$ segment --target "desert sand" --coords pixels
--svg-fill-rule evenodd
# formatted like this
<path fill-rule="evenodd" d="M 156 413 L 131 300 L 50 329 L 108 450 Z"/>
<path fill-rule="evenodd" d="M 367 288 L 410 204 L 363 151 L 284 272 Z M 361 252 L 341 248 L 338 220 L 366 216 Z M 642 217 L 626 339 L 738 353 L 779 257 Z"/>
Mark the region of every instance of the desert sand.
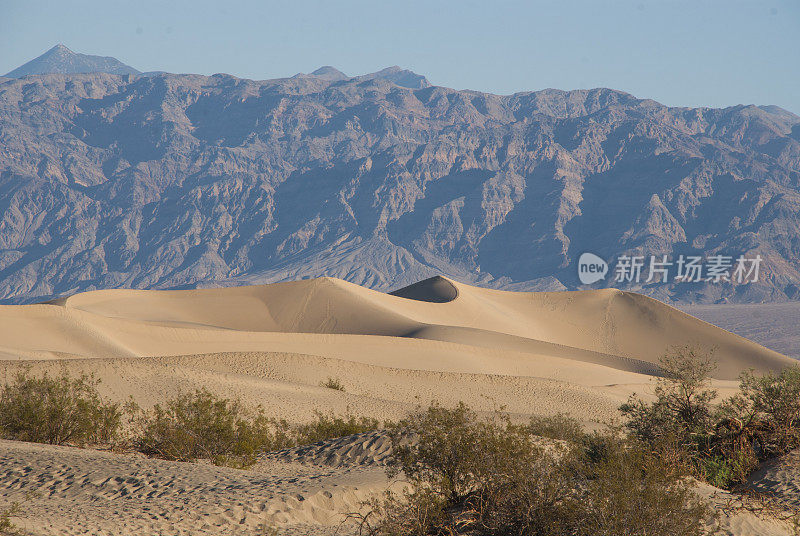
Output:
<path fill-rule="evenodd" d="M 436 277 L 388 295 L 335 279 L 325 278 L 262 286 L 178 291 L 103 290 L 79 294 L 44 304 L 0 307 L 0 381 L 19 368 L 92 373 L 101 380 L 101 393 L 120 402 L 132 397 L 144 407 L 200 386 L 263 408 L 268 415 L 301 423 L 317 411 L 396 419 L 434 399 L 448 406 L 462 400 L 481 412 L 502 408 L 520 418 L 536 414 L 568 413 L 592 427 L 618 417 L 617 407 L 633 392 L 650 397 L 654 378 L 659 375 L 658 358 L 672 346 L 689 344 L 715 350 L 714 384 L 723 396 L 736 390 L 736 378 L 744 369 L 778 370 L 796 361 L 650 298 L 616 290 L 546 293 L 518 293 L 483 289 Z M 0 441 L 0 504 L 19 500 L 25 507 L 18 524 L 37 534 L 255 534 L 264 522 L 294 534 L 335 532 L 345 512 L 358 508 L 359 501 L 390 486 L 379 463 L 386 454 L 385 438 L 368 434 L 294 451 L 268 455 L 247 471 L 142 458 L 142 456 Z M 731 513 L 727 518 L 728 534 L 784 534 L 787 526 Z M 785 470 L 778 490 L 795 497 L 797 484 Z M 339 391 L 319 386 L 327 378 L 338 378 L 346 389 Z"/>

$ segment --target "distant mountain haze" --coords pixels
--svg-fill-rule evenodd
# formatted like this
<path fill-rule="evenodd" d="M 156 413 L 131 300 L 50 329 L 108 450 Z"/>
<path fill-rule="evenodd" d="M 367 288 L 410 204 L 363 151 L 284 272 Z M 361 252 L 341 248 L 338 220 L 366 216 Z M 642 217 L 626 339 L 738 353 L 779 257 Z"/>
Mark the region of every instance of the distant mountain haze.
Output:
<path fill-rule="evenodd" d="M 414 89 L 422 89 L 432 86 L 425 77 L 397 66 L 392 66 L 373 73 L 356 77 L 355 79 L 359 81 L 381 79 L 391 81 L 399 86 Z"/>
<path fill-rule="evenodd" d="M 5 76 L 11 78 L 19 78 L 27 75 L 60 73 L 65 74 L 91 73 L 98 72 L 114 74 L 140 74 L 140 72 L 112 57 L 105 57 L 75 53 L 62 44 L 58 44 L 40 56 L 9 72 Z"/>
<path fill-rule="evenodd" d="M 328 80 L 335 81 L 345 80 L 349 77 L 337 69 L 331 66 L 324 66 L 312 72 L 311 75 Z"/>
<path fill-rule="evenodd" d="M 723 282 L 628 284 L 624 287 L 677 303 L 786 301 L 800 298 L 800 118 L 778 107 L 672 108 L 610 89 L 527 92 L 504 96 L 432 86 L 424 77 L 398 67 L 352 78 L 330 66 L 278 80 L 252 81 L 225 75 L 48 74 L 0 80 L 0 299 L 24 303 L 95 288 L 167 288 L 261 283 L 326 275 L 387 291 L 439 274 L 478 285 L 507 289 L 558 290 L 581 288 L 576 263 L 582 253 L 591 252 L 611 262 L 620 255 L 762 255 L 759 283 Z M 591 288 L 615 285 L 611 275 Z"/>
<path fill-rule="evenodd" d="M 154 76 L 167 73 L 163 71 L 142 72 L 127 65 L 112 57 L 105 57 L 76 53 L 62 44 L 58 44 L 45 53 L 6 74 L 7 78 L 18 78 L 29 75 L 52 74 L 83 74 L 88 73 L 133 74 L 147 76 Z M 397 66 L 392 66 L 373 73 L 357 76 L 356 79 L 361 81 L 377 79 L 385 79 L 404 87 L 415 88 L 423 88 L 431 85 L 425 77 Z M 294 78 L 313 77 L 329 81 L 341 81 L 351 78 L 334 67 L 330 66 L 323 66 L 309 74 L 299 73 Z"/>
<path fill-rule="evenodd" d="M 378 79 L 390 81 L 399 86 L 414 89 L 420 89 L 432 86 L 425 77 L 403 68 L 396 66 L 383 69 L 378 72 L 352 77 L 353 80 L 360 81 L 366 81 Z M 309 74 L 299 73 L 292 78 L 304 78 L 311 77 L 332 82 L 337 82 L 352 79 L 332 66 L 324 66 Z"/>

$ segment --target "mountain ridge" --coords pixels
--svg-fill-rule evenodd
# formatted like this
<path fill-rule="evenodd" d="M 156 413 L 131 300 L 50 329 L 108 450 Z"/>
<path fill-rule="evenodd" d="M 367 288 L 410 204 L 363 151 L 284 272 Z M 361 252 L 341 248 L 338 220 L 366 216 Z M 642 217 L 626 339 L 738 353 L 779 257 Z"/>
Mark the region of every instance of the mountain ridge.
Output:
<path fill-rule="evenodd" d="M 90 55 L 74 52 L 64 45 L 59 43 L 41 55 L 27 62 L 4 75 L 7 78 L 19 78 L 24 76 L 42 74 L 76 74 L 98 72 L 113 74 L 142 74 L 138 70 L 123 63 L 114 57 Z"/>
<path fill-rule="evenodd" d="M 0 225 L 0 298 L 25 303 L 77 291 L 114 287 L 163 288 L 261 283 L 328 275 L 387 291 L 440 273 L 468 283 L 514 290 L 558 290 L 579 288 L 575 263 L 580 252 L 591 251 L 609 260 L 621 254 L 760 254 L 766 259 L 762 282 L 750 285 L 710 284 L 629 285 L 629 289 L 674 302 L 781 301 L 799 298 L 800 178 L 799 117 L 768 107 L 672 108 L 611 89 L 525 92 L 504 96 L 432 86 L 413 88 L 385 78 L 326 80 L 316 75 L 255 82 L 226 75 L 158 75 L 150 77 L 81 74 L 48 75 L 0 81 L 0 204 L 6 207 Z"/>
<path fill-rule="evenodd" d="M 143 72 L 123 63 L 114 57 L 83 54 L 74 52 L 59 42 L 46 52 L 7 73 L 0 78 L 20 78 L 25 76 L 55 74 L 79 74 L 102 73 L 122 75 L 126 74 L 150 77 L 173 73 L 158 70 Z M 353 79 L 361 81 L 366 81 L 378 79 L 390 81 L 401 86 L 418 89 L 432 86 L 425 77 L 396 65 L 371 73 L 350 77 L 332 66 L 325 65 L 308 74 L 299 73 L 290 78 L 306 78 L 311 77 L 333 82 Z"/>

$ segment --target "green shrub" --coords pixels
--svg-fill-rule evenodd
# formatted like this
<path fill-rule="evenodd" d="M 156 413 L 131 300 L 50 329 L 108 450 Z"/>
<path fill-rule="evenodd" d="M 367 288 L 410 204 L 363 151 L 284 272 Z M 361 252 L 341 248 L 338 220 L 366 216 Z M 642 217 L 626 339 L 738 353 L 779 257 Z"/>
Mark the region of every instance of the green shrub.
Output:
<path fill-rule="evenodd" d="M 589 535 L 642 535 L 685 536 L 701 534 L 709 511 L 694 495 L 676 471 L 651 454 L 636 441 L 620 437 L 616 431 L 588 434 L 581 432 L 578 423 L 564 416 L 548 419 L 537 418 L 528 426 L 513 425 L 507 417 L 498 414 L 486 421 L 463 404 L 451 409 L 434 404 L 403 420 L 390 431 L 394 449 L 394 463 L 389 469 L 390 476 L 402 471 L 413 487 L 402 495 L 390 494 L 383 500 L 371 503 L 377 516 L 366 515 L 361 519 L 373 534 L 412 535 Z M 562 441 L 545 445 L 533 435 L 533 431 L 556 433 Z"/>
<path fill-rule="evenodd" d="M 749 425 L 751 432 L 759 442 L 759 449 L 767 456 L 780 455 L 800 446 L 800 365 L 785 369 L 778 374 L 768 373 L 759 376 L 752 371 L 745 372 L 741 377 L 741 399 L 744 403 L 739 402 L 740 413 L 735 416 L 742 420 L 742 427 L 745 428 Z M 737 404 L 738 400 L 734 399 L 729 407 Z"/>
<path fill-rule="evenodd" d="M 734 465 L 731 461 L 720 455 L 708 457 L 701 460 L 700 471 L 700 476 L 702 480 L 714 486 L 721 488 L 726 488 L 740 479 L 739 473 L 740 469 Z"/>
<path fill-rule="evenodd" d="M 620 409 L 629 419 L 627 425 L 638 437 L 650 443 L 676 440 L 685 442 L 687 448 L 691 448 L 695 443 L 703 441 L 713 428 L 713 413 L 712 402 L 716 396 L 716 391 L 708 387 L 710 381 L 709 376 L 715 367 L 710 354 L 704 354 L 690 347 L 680 347 L 663 356 L 659 362 L 665 375 L 657 380 L 655 391 L 656 401 L 651 404 L 644 403 L 634 395 Z"/>
<path fill-rule="evenodd" d="M 741 375 L 740 393 L 718 404 L 712 403 L 717 393 L 708 387 L 709 375 L 713 368 L 710 356 L 690 348 L 679 348 L 662 358 L 661 363 L 666 376 L 658 380 L 654 402 L 646 403 L 634 395 L 620 409 L 627 418 L 626 426 L 633 435 L 647 444 L 673 465 L 682 465 L 694 475 L 716 486 L 730 488 L 744 481 L 761 460 L 783 454 L 800 445 L 800 367 L 790 367 L 781 372 L 758 375 L 751 371 Z"/>
<path fill-rule="evenodd" d="M 400 470 L 412 484 L 413 490 L 401 497 L 391 496 L 381 506 L 382 520 L 376 528 L 378 534 L 487 534 L 505 531 L 518 534 L 532 533 L 545 527 L 571 526 L 578 504 L 567 483 L 567 472 L 560 461 L 546 455 L 525 427 L 513 425 L 502 417 L 490 422 L 481 421 L 475 413 L 462 403 L 451 409 L 434 404 L 426 410 L 417 412 L 400 422 L 390 433 L 393 443 L 395 461 L 389 470 L 391 476 Z"/>
<path fill-rule="evenodd" d="M 20 509 L 19 504 L 15 502 L 11 504 L 11 506 L 0 511 L 0 536 L 23 536 L 25 533 L 15 526 L 11 519 L 11 518 L 19 513 Z"/>
<path fill-rule="evenodd" d="M 163 459 L 183 461 L 193 461 L 199 459 L 209 459 L 215 464 L 245 467 L 254 463 L 258 454 L 303 445 L 378 429 L 380 425 L 379 421 L 364 417 L 327 415 L 317 412 L 313 421 L 299 425 L 292 425 L 284 420 L 267 419 L 261 410 L 250 412 L 245 410 L 240 400 L 232 400 L 219 397 L 204 389 L 199 389 L 192 393 L 179 395 L 162 405 L 158 404 L 149 411 L 141 412 L 135 421 L 133 446 L 142 453 Z"/>
<path fill-rule="evenodd" d="M 260 411 L 254 414 L 246 412 L 239 401 L 220 398 L 204 389 L 187 394 L 182 394 L 168 401 L 165 407 L 157 405 L 150 411 L 144 413 L 138 420 L 138 433 L 134 441 L 135 447 L 143 453 L 168 460 L 191 461 L 201 458 L 209 459 L 216 464 L 244 466 L 254 463 L 256 454 L 270 448 L 275 440 L 270 423 Z"/>
<path fill-rule="evenodd" d="M 46 373 L 41 377 L 33 377 L 27 369 L 17 372 L 13 380 L 0 390 L 0 434 L 7 439 L 54 444 L 70 444 L 82 446 L 87 443 L 98 444 L 110 443 L 117 435 L 121 424 L 122 412 L 118 404 L 106 402 L 99 395 L 96 388 L 100 381 L 84 374 L 74 379 L 66 371 L 57 377 L 51 377 Z"/>
<path fill-rule="evenodd" d="M 665 535 L 684 536 L 705 534 L 704 524 L 713 517 L 711 509 L 700 500 L 690 487 L 689 482 L 682 478 L 681 468 L 672 465 L 659 456 L 652 453 L 640 443 L 608 434 L 598 434 L 588 444 L 603 443 L 602 456 L 595 458 L 589 456 L 578 471 L 581 487 L 585 487 L 579 534 L 602 536 L 633 535 Z"/>
<path fill-rule="evenodd" d="M 537 416 L 531 417 L 528 427 L 528 431 L 533 435 L 551 439 L 578 442 L 586 438 L 587 435 L 581 426 L 575 419 L 563 414 L 557 414 L 552 416 Z"/>

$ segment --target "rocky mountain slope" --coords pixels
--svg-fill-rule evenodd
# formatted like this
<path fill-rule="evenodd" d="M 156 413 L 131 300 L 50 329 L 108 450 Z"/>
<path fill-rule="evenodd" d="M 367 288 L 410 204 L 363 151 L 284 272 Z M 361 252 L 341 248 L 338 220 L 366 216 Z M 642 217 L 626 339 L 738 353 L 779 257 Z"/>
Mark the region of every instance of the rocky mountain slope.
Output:
<path fill-rule="evenodd" d="M 8 73 L 4 76 L 11 78 L 17 78 L 29 75 L 58 73 L 65 74 L 88 73 L 98 72 L 123 75 L 128 74 L 140 74 L 139 71 L 121 62 L 115 58 L 83 54 L 74 52 L 62 44 L 58 44 L 45 53 Z"/>
<path fill-rule="evenodd" d="M 387 291 L 438 273 L 479 285 L 520 290 L 578 288 L 577 258 L 588 250 L 610 261 L 622 254 L 763 256 L 759 282 L 747 284 L 669 281 L 623 285 L 662 299 L 680 301 L 777 301 L 800 298 L 800 118 L 776 107 L 671 108 L 610 89 L 570 91 L 547 90 L 503 96 L 431 86 L 423 77 L 396 67 L 365 77 L 349 78 L 330 67 L 311 74 L 263 82 L 227 76 L 169 75 L 54 74 L 0 81 L 0 299 L 24 303 L 81 290 L 116 287 L 156 288 L 255 283 L 328 275 Z M 592 287 L 615 285 L 612 274 Z"/>

